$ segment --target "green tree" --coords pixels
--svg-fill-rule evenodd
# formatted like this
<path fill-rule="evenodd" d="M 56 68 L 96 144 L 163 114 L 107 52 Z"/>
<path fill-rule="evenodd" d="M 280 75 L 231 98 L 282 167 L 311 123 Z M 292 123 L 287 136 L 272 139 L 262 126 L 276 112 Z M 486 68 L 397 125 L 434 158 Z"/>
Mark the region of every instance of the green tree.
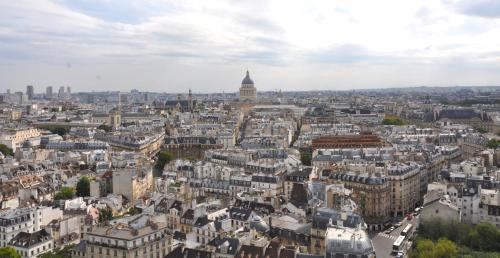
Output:
<path fill-rule="evenodd" d="M 467 235 L 467 242 L 464 244 L 467 246 L 471 248 L 471 249 L 478 250 L 480 249 L 480 238 L 478 233 L 477 230 L 473 229 Z"/>
<path fill-rule="evenodd" d="M 67 245 L 66 247 L 60 248 L 54 250 L 40 255 L 39 258 L 71 258 L 72 252 L 74 245 Z"/>
<path fill-rule="evenodd" d="M 43 126 L 42 128 L 50 131 L 51 133 L 61 135 L 59 136 L 63 136 L 69 133 L 69 128 L 66 126 L 48 125 L 50 126 Z"/>
<path fill-rule="evenodd" d="M 3 144 L 0 144 L 0 153 L 1 151 L 3 155 L 8 156 L 13 156 L 14 154 L 12 149 L 7 146 Z"/>
<path fill-rule="evenodd" d="M 441 238 L 441 240 L 440 238 L 435 246 L 434 251 L 434 253 L 435 257 L 440 258 L 452 258 L 457 257 L 458 249 L 457 245 L 453 242 L 445 238 Z"/>
<path fill-rule="evenodd" d="M 165 165 L 170 162 L 173 158 L 173 154 L 171 152 L 167 151 L 160 151 L 157 157 L 159 157 L 158 158 L 155 164 L 155 169 L 162 171 Z"/>
<path fill-rule="evenodd" d="M 485 129 L 481 127 L 476 127 L 478 126 L 474 127 L 475 130 L 480 133 L 486 133 L 489 132 Z"/>
<path fill-rule="evenodd" d="M 192 155 L 184 155 L 182 159 L 193 162 L 193 163 L 197 161 L 198 159 L 196 156 Z"/>
<path fill-rule="evenodd" d="M 465 248 L 469 248 L 474 252 L 480 251 L 487 252 L 500 252 L 500 246 L 498 242 L 500 238 L 500 230 L 493 225 L 488 223 L 483 223 L 473 226 L 463 223 L 451 220 L 450 221 L 438 219 L 433 219 L 429 220 L 421 221 L 421 224 L 419 228 L 419 236 L 425 239 L 429 239 L 433 241 L 438 241 L 442 236 L 457 244 L 461 249 Z"/>
<path fill-rule="evenodd" d="M 110 125 L 102 124 L 98 126 L 98 129 L 103 130 L 106 132 L 110 132 L 112 131 L 112 127 Z"/>
<path fill-rule="evenodd" d="M 440 238 L 436 244 L 432 240 L 426 239 L 421 239 L 417 241 L 416 249 L 409 255 L 413 258 L 452 258 L 457 257 L 458 249 L 457 245 L 453 242 L 445 238 Z"/>
<path fill-rule="evenodd" d="M 113 217 L 112 210 L 108 207 L 107 207 L 103 209 L 99 209 L 99 217 L 98 219 L 100 223 L 105 222 L 111 220 Z"/>
<path fill-rule="evenodd" d="M 76 195 L 80 197 L 85 197 L 90 196 L 90 179 L 86 176 L 82 176 L 77 183 L 76 188 Z"/>
<path fill-rule="evenodd" d="M 495 139 L 491 139 L 487 142 L 486 146 L 489 148 L 496 149 L 498 146 L 499 148 L 500 143 L 500 140 Z"/>
<path fill-rule="evenodd" d="M 397 117 L 388 117 L 384 119 L 383 118 L 382 124 L 385 125 L 403 125 L 406 123 L 403 120 Z"/>
<path fill-rule="evenodd" d="M 311 153 L 307 152 L 301 152 L 301 156 L 300 158 L 303 165 L 307 166 L 311 166 L 312 157 Z"/>
<path fill-rule="evenodd" d="M 475 228 L 479 237 L 479 249 L 483 251 L 500 251 L 500 231 L 493 226 L 492 224 L 486 223 L 479 223 Z"/>
<path fill-rule="evenodd" d="M 54 197 L 55 200 L 66 200 L 71 199 L 74 197 L 75 193 L 74 189 L 71 187 L 62 187 L 59 192 L 56 193 Z"/>
<path fill-rule="evenodd" d="M 424 239 L 419 241 L 418 240 L 415 252 L 412 256 L 412 257 L 419 258 L 430 258 L 434 257 L 434 253 L 435 245 L 431 240 L 427 239 Z"/>
<path fill-rule="evenodd" d="M 15 249 L 9 246 L 4 247 L 0 248 L 0 258 L 21 258 L 21 256 L 17 253 Z"/>

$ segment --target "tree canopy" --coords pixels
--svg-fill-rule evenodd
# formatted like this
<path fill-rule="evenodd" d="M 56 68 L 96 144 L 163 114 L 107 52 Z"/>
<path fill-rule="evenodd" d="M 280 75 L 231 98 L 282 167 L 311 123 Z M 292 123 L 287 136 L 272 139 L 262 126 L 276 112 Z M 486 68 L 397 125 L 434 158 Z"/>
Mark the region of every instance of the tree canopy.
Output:
<path fill-rule="evenodd" d="M 163 170 L 164 166 L 168 163 L 173 159 L 173 155 L 171 152 L 167 151 L 160 151 L 158 154 L 158 158 L 155 164 L 155 169 L 159 170 Z"/>
<path fill-rule="evenodd" d="M 110 132 L 112 131 L 112 127 L 110 125 L 102 124 L 98 126 L 98 129 L 103 130 L 106 132 Z"/>
<path fill-rule="evenodd" d="M 4 144 L 0 144 L 0 153 L 1 151 L 3 155 L 8 156 L 12 156 L 14 155 L 13 150 Z"/>
<path fill-rule="evenodd" d="M 105 222 L 111 220 L 112 220 L 113 216 L 112 211 L 109 207 L 107 207 L 103 209 L 99 209 L 99 219 L 98 217 L 99 222 Z"/>
<path fill-rule="evenodd" d="M 69 133 L 69 128 L 70 127 L 66 126 L 50 125 L 48 126 L 43 126 L 42 128 L 50 131 L 51 133 L 61 135 L 59 136 L 63 136 Z"/>
<path fill-rule="evenodd" d="M 481 223 L 475 226 L 468 225 L 468 224 L 455 221 L 446 221 L 439 219 L 433 219 L 424 221 L 419 228 L 419 236 L 428 239 L 435 241 L 441 237 L 445 237 L 461 246 L 469 248 L 475 251 L 492 252 L 500 252 L 500 244 L 498 244 L 498 239 L 500 239 L 500 230 L 491 224 L 487 223 Z"/>
<path fill-rule="evenodd" d="M 311 163 L 312 157 L 311 153 L 307 152 L 301 152 L 300 158 L 303 165 L 310 166 L 311 166 Z"/>
<path fill-rule="evenodd" d="M 495 139 L 491 139 L 487 142 L 486 146 L 489 148 L 495 149 L 500 146 L 500 140 Z"/>
<path fill-rule="evenodd" d="M 382 122 L 383 125 L 404 125 L 405 123 L 401 118 L 395 117 L 386 117 Z"/>
<path fill-rule="evenodd" d="M 55 200 L 66 200 L 71 199 L 75 196 L 75 192 L 73 188 L 71 187 L 62 187 L 59 192 L 56 193 L 54 197 Z"/>
<path fill-rule="evenodd" d="M 59 248 L 54 250 L 40 255 L 39 258 L 71 258 L 72 252 L 72 248 L 75 246 L 73 245 L 68 245 L 61 249 Z"/>
<path fill-rule="evenodd" d="M 11 246 L 8 246 L 0 248 L 0 258 L 21 258 L 21 257 L 14 248 L 10 247 Z"/>
<path fill-rule="evenodd" d="M 431 240 L 427 239 L 419 240 L 415 249 L 409 257 L 416 258 L 452 258 L 457 257 L 458 249 L 457 245 L 453 242 L 445 238 L 441 238 L 435 243 Z"/>
<path fill-rule="evenodd" d="M 477 127 L 474 127 L 475 130 L 480 133 L 486 133 L 489 131 L 485 129 L 486 128 L 475 126 Z"/>
<path fill-rule="evenodd" d="M 82 176 L 77 183 L 76 190 L 76 195 L 80 197 L 85 197 L 90 196 L 90 179 L 86 176 Z"/>

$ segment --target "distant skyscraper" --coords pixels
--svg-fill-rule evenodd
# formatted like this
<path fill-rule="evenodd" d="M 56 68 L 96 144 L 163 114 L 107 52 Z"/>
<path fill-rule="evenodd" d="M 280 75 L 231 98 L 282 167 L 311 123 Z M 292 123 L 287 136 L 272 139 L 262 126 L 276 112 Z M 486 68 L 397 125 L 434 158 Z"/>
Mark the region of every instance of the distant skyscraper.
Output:
<path fill-rule="evenodd" d="M 16 103 L 20 105 L 22 105 L 25 101 L 25 96 L 23 92 L 19 91 L 20 92 L 15 92 L 16 99 Z"/>
<path fill-rule="evenodd" d="M 64 98 L 64 93 L 65 89 L 64 86 L 61 86 L 59 89 L 58 94 L 58 98 Z"/>
<path fill-rule="evenodd" d="M 32 100 L 34 95 L 34 87 L 32 85 L 28 85 L 26 91 L 26 93 L 28 100 Z"/>
<path fill-rule="evenodd" d="M 52 99 L 53 97 L 53 88 L 52 86 L 48 86 L 47 88 L 46 86 L 46 99 Z"/>
<path fill-rule="evenodd" d="M 71 93 L 71 87 L 69 86 L 67 86 L 66 91 L 69 96 Z"/>
<path fill-rule="evenodd" d="M 128 94 L 124 93 L 120 93 L 119 97 L 119 101 L 121 105 L 126 104 L 128 104 Z"/>

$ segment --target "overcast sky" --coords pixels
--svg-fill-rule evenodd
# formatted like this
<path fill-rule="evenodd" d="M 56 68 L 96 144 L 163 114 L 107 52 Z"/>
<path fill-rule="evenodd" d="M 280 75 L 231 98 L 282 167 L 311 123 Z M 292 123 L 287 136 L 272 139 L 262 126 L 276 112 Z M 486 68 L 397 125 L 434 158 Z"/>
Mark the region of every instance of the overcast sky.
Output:
<path fill-rule="evenodd" d="M 34 85 L 36 92 L 43 92 L 46 86 L 70 85 L 74 91 L 109 90 L 127 91 L 134 89 L 164 92 L 185 92 L 189 87 L 195 92 L 236 92 L 248 68 L 258 90 L 278 90 L 341 89 L 414 86 L 500 85 L 500 0 L 305 0 L 301 1 L 289 0 L 278 1 L 270 0 L 177 0 L 173 1 L 159 0 L 0 0 L 0 92 L 22 90 L 29 84 Z"/>

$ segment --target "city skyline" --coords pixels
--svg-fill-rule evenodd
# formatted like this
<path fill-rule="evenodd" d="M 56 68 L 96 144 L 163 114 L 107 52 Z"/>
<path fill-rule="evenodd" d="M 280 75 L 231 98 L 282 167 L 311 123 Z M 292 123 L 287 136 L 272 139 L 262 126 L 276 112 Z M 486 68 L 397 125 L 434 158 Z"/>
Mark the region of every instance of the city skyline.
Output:
<path fill-rule="evenodd" d="M 500 25 L 500 4 L 491 0 L 471 1 L 464 0 L 403 2 L 390 0 L 373 3 L 362 1 L 318 1 L 313 3 L 297 1 L 253 1 L 249 2 L 211 1 L 196 2 L 192 1 L 84 1 L 45 0 L 41 1 L 17 1 L 0 3 L 3 14 L 0 19 L 0 91 L 24 91 L 26 85 L 33 85 L 37 94 L 43 92 L 46 86 L 70 85 L 74 91 L 131 90 L 177 93 L 189 88 L 198 93 L 223 92 L 237 92 L 245 69 L 251 70 L 258 91 L 340 90 L 424 86 L 480 86 L 499 85 L 500 79 L 500 38 L 494 30 Z"/>

